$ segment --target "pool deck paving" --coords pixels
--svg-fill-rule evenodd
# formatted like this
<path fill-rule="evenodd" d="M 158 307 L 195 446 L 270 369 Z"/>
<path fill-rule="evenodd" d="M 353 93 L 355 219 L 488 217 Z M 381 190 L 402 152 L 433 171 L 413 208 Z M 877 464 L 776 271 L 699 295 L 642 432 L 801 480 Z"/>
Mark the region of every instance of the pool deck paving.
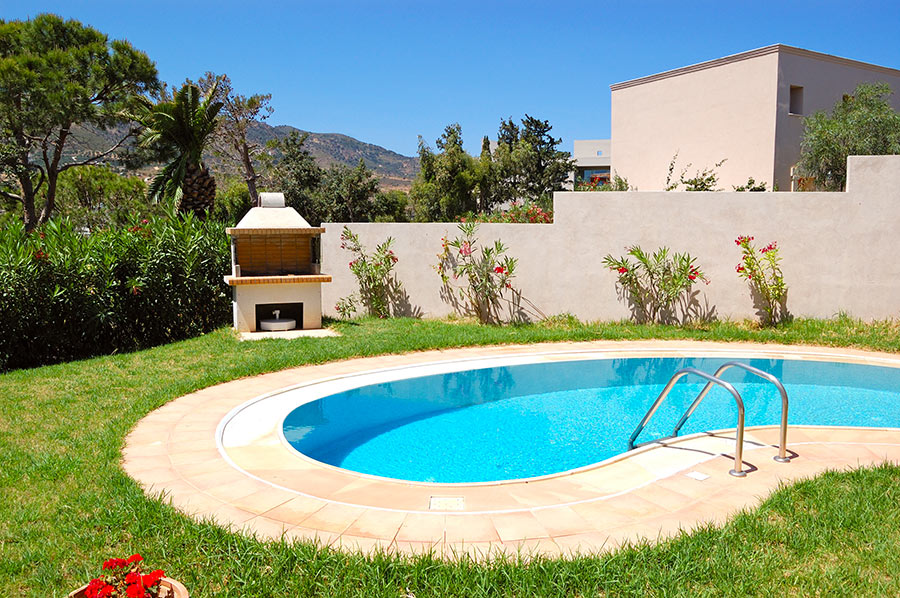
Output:
<path fill-rule="evenodd" d="M 268 393 L 368 371 L 458 360 L 539 354 L 543 360 L 572 359 L 581 353 L 617 357 L 726 355 L 730 356 L 830 360 L 900 368 L 900 356 L 841 348 L 687 341 L 596 341 L 468 348 L 354 359 L 301 367 L 228 382 L 183 396 L 146 415 L 127 436 L 122 466 L 152 497 L 161 495 L 186 514 L 267 539 L 300 539 L 349 550 L 418 553 L 431 551 L 450 559 L 466 554 L 478 559 L 503 554 L 564 556 L 612 549 L 628 542 L 663 539 L 710 523 L 723 523 L 740 510 L 756 506 L 780 484 L 810 477 L 825 471 L 900 460 L 900 429 L 789 426 L 787 463 L 777 463 L 778 426 L 746 428 L 742 466 L 748 473 L 743 479 L 728 474 L 734 466 L 735 430 L 725 430 L 662 441 L 573 472 L 524 481 L 474 484 L 431 484 L 376 478 L 325 465 L 299 455 L 279 438 L 276 421 L 245 442 L 222 444 L 221 424 L 237 407 Z"/>

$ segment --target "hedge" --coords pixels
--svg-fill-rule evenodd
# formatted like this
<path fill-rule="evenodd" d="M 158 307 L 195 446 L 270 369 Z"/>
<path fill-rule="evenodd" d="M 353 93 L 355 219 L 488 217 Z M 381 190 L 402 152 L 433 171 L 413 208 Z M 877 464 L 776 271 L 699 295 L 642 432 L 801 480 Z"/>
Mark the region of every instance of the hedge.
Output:
<path fill-rule="evenodd" d="M 137 221 L 131 226 L 90 232 L 78 231 L 67 220 L 55 220 L 28 234 L 20 222 L 0 229 L 0 370 L 29 367 L 142 348 L 199 335 L 230 321 L 230 295 L 222 277 L 230 270 L 229 243 L 222 224 L 212 221 L 203 222 L 188 215 Z"/>

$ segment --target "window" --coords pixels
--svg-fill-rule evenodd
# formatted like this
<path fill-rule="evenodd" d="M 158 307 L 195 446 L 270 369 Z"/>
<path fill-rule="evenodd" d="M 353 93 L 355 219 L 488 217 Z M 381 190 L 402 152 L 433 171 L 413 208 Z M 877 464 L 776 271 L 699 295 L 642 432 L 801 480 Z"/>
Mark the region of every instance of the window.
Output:
<path fill-rule="evenodd" d="M 803 113 L 803 92 L 804 88 L 801 86 L 791 86 L 790 89 L 789 114 L 802 115 Z"/>

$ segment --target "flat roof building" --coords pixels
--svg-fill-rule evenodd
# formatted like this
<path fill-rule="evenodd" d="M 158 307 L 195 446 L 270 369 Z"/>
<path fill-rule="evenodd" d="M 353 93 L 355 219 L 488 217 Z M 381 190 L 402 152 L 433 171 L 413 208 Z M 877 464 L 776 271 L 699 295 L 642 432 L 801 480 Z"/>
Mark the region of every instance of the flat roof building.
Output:
<path fill-rule="evenodd" d="M 664 189 L 669 164 L 677 151 L 676 175 L 690 162 L 688 176 L 726 160 L 718 169 L 720 187 L 727 190 L 747 182 L 750 177 L 786 192 L 798 181 L 792 170 L 799 160 L 804 117 L 821 110 L 829 111 L 844 94 L 852 93 L 858 84 L 866 82 L 887 82 L 896 93 L 890 98 L 895 109 L 900 109 L 900 70 L 777 44 L 726 57 L 616 84 L 611 86 L 611 138 L 612 170 L 643 191 Z"/>

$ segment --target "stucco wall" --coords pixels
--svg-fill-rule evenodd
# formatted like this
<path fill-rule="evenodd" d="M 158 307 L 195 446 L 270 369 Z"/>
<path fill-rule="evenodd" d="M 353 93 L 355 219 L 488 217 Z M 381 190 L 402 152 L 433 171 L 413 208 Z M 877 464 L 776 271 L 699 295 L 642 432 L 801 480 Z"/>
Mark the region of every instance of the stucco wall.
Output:
<path fill-rule="evenodd" d="M 555 222 L 551 225 L 481 225 L 479 238 L 486 243 L 500 237 L 519 262 L 515 284 L 547 315 L 568 312 L 586 320 L 611 320 L 629 317 L 628 307 L 616 297 L 615 276 L 600 264 L 606 254 L 622 255 L 626 246 L 637 244 L 648 250 L 664 245 L 693 254 L 713 282 L 698 287 L 700 302 L 708 305 L 719 318 L 755 317 L 747 283 L 739 279 L 733 269 L 741 257 L 733 239 L 742 234 L 753 235 L 760 244 L 778 240 L 782 255 L 784 275 L 789 286 L 788 309 L 796 316 L 832 317 L 840 311 L 868 319 L 894 317 L 900 314 L 900 261 L 896 244 L 896 231 L 900 230 L 900 156 L 850 157 L 847 193 L 763 193 L 565 192 L 554 194 Z M 440 280 L 433 269 L 443 234 L 455 234 L 454 223 L 403 224 L 357 223 L 350 225 L 370 249 L 390 235 L 395 239 L 394 250 L 399 259 L 396 271 L 409 296 L 411 311 L 425 317 L 444 316 L 452 310 L 440 297 Z M 334 283 L 322 285 L 324 313 L 333 316 L 336 299 L 355 290 L 356 282 L 347 266 L 351 256 L 340 248 L 341 223 L 327 224 L 322 240 L 322 271 L 333 276 Z"/>
<path fill-rule="evenodd" d="M 775 172 L 779 189 L 790 190 L 790 168 L 799 161 L 804 117 L 819 111 L 829 112 L 844 94 L 852 93 L 860 83 L 883 82 L 888 83 L 894 92 L 890 100 L 895 109 L 900 110 L 900 75 L 897 71 L 863 63 L 849 63 L 840 59 L 830 59 L 826 57 L 814 57 L 794 52 L 792 48 L 779 52 L 776 132 L 775 149 Z M 799 115 L 789 114 L 790 86 L 803 86 L 803 114 Z"/>
<path fill-rule="evenodd" d="M 677 150 L 676 178 L 687 163 L 692 163 L 687 176 L 692 176 L 699 170 L 713 166 L 724 158 L 728 160 L 718 169 L 721 187 L 727 190 L 751 177 L 772 185 L 775 139 L 775 105 L 778 53 L 768 53 L 754 57 L 621 88 L 614 86 L 611 97 L 612 168 L 641 191 L 663 190 L 669 162 Z"/>

